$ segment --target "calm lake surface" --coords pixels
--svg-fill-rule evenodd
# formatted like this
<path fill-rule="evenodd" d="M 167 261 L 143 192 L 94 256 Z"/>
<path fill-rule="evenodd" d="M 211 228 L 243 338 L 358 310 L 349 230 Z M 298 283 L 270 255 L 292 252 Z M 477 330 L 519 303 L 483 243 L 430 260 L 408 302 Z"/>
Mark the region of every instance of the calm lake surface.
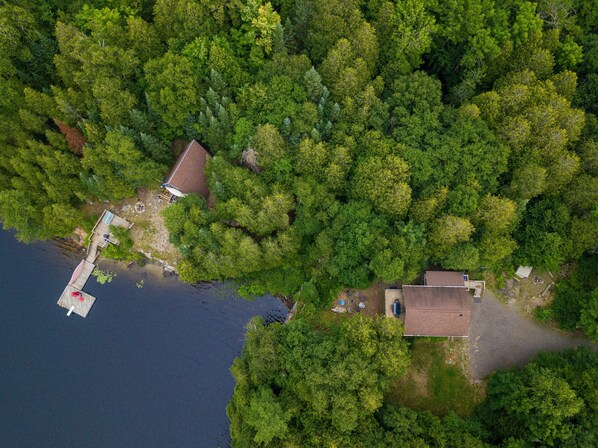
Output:
<path fill-rule="evenodd" d="M 99 447 L 105 448 L 132 447 L 225 447 L 229 444 L 228 423 L 225 408 L 232 394 L 234 383 L 229 370 L 234 358 L 240 354 L 244 340 L 244 326 L 253 315 L 261 315 L 270 320 L 282 320 L 287 310 L 276 298 L 267 297 L 251 302 L 240 300 L 227 286 L 192 287 L 181 283 L 175 278 L 163 278 L 159 269 L 120 268 L 106 261 L 99 261 L 100 267 L 116 271 L 117 275 L 110 284 L 99 285 L 92 276 L 84 289 L 98 298 L 86 319 L 73 315 L 66 318 L 66 310 L 55 304 L 81 257 L 47 242 L 25 245 L 17 242 L 9 232 L 0 232 L 0 448 Z M 135 285 L 144 279 L 141 290 Z"/>

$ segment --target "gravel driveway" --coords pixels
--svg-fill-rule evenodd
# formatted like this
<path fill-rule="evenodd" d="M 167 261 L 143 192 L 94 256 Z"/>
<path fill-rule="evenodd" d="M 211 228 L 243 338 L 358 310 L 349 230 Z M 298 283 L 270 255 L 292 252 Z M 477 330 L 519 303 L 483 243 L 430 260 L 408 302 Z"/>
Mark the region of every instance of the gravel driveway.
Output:
<path fill-rule="evenodd" d="M 586 338 L 576 337 L 565 335 L 545 327 L 523 316 L 515 309 L 499 301 L 491 291 L 486 290 L 481 303 L 473 303 L 472 317 L 469 341 L 469 366 L 471 374 L 474 379 L 479 379 L 497 369 L 504 369 L 516 366 L 523 366 L 540 352 L 545 351 L 558 351 L 584 345 L 593 347 L 594 350 L 598 350 L 598 344 L 592 343 Z"/>

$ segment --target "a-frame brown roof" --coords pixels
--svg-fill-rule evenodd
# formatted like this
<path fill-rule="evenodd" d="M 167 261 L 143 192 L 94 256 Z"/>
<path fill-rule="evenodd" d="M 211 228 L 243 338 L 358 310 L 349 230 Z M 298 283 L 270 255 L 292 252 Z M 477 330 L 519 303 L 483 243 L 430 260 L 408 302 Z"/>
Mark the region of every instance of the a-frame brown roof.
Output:
<path fill-rule="evenodd" d="M 403 291 L 405 306 L 405 336 L 468 336 L 471 316 L 471 301 L 464 286 L 426 286 L 404 285 Z"/>
<path fill-rule="evenodd" d="M 205 171 L 207 161 L 211 156 L 208 151 L 204 148 L 196 141 L 193 139 L 181 153 L 172 169 L 163 182 L 163 186 L 173 187 L 185 194 L 194 193 L 201 194 L 204 198 L 208 199 L 209 193 Z"/>

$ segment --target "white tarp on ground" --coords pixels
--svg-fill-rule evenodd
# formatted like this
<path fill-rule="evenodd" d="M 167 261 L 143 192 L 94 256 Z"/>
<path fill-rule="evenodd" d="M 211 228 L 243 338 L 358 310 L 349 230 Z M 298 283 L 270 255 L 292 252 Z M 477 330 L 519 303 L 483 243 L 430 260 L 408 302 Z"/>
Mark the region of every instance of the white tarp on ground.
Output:
<path fill-rule="evenodd" d="M 515 274 L 516 275 L 521 278 L 528 278 L 530 275 L 533 268 L 530 266 L 519 266 Z"/>

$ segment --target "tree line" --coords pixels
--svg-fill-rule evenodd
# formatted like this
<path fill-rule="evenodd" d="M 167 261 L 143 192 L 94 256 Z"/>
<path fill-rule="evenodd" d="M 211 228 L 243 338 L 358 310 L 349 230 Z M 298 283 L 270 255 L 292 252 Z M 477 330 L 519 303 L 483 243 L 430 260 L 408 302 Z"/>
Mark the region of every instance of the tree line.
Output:
<path fill-rule="evenodd" d="M 154 0 L 37 1 L 11 0 L 0 5 L 0 219 L 24 241 L 67 235 L 84 219 L 80 207 L 89 200 L 117 200 L 132 196 L 140 186 L 157 186 L 174 160 L 171 144 L 174 139 L 197 139 L 215 155 L 207 169 L 210 187 L 217 200 L 212 210 L 199 197 L 187 197 L 165 211 L 171 237 L 184 257 L 178 268 L 185 281 L 237 279 L 246 297 L 267 292 L 298 297 L 313 307 L 326 307 L 341 287 L 360 288 L 377 279 L 389 282 L 410 282 L 429 263 L 460 270 L 490 269 L 499 272 L 517 263 L 553 269 L 595 247 L 598 240 L 598 110 L 598 9 L 591 0 L 474 0 L 469 2 L 424 0 L 272 0 Z"/>
<path fill-rule="evenodd" d="M 339 324 L 328 324 L 300 318 L 283 325 L 277 323 L 265 325 L 261 318 L 255 318 L 248 326 L 246 343 L 241 357 L 236 359 L 231 370 L 236 381 L 235 391 L 227 409 L 231 424 L 231 436 L 234 447 L 327 447 L 348 446 L 360 448 L 407 447 L 485 448 L 496 447 L 520 448 L 539 446 L 594 447 L 598 439 L 598 400 L 595 392 L 598 385 L 598 354 L 585 348 L 558 353 L 543 353 L 523 368 L 494 372 L 487 381 L 487 396 L 470 417 L 461 417 L 452 412 L 444 416 L 438 416 L 389 402 L 385 397 L 391 382 L 404 375 L 409 363 L 408 345 L 402 334 L 402 325 L 396 320 L 379 316 L 373 319 L 358 315 Z"/>

